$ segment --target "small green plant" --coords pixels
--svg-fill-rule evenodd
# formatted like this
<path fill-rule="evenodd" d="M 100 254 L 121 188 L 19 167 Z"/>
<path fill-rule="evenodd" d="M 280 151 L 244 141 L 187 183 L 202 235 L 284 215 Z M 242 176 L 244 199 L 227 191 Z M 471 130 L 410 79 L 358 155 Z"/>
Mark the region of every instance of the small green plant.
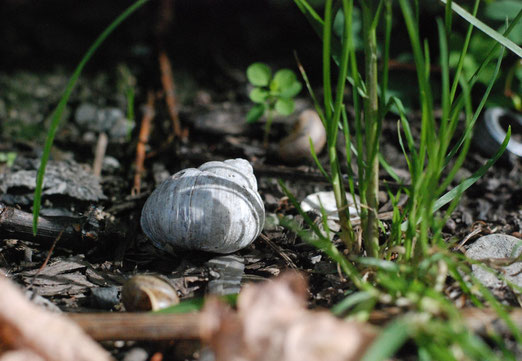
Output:
<path fill-rule="evenodd" d="M 15 160 L 17 156 L 16 152 L 0 152 L 0 163 L 6 163 L 7 165 L 7 167 L 11 167 L 14 163 Z"/>
<path fill-rule="evenodd" d="M 284 69 L 278 70 L 272 78 L 272 72 L 269 66 L 261 62 L 257 62 L 252 64 L 248 67 L 246 72 L 248 80 L 254 87 L 248 96 L 255 104 L 247 115 L 247 122 L 252 123 L 258 120 L 266 113 L 266 118 L 264 138 L 264 145 L 267 146 L 270 129 L 274 114 L 274 111 L 284 116 L 289 115 L 294 111 L 295 105 L 293 98 L 301 91 L 302 87 L 301 83 L 297 79 L 296 75 L 291 69 Z"/>

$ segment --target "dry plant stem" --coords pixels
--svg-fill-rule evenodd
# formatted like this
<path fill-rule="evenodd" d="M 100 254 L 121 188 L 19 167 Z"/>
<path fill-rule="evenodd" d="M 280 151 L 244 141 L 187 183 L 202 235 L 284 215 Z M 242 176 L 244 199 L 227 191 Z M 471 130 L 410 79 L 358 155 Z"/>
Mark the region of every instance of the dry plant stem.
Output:
<path fill-rule="evenodd" d="M 68 318 L 75 322 L 89 335 L 97 341 L 118 340 L 144 340 L 153 341 L 179 339 L 200 339 L 201 313 L 173 314 L 133 313 L 97 313 L 93 314 L 85 313 L 69 313 Z"/>
<path fill-rule="evenodd" d="M 182 134 L 181 127 L 179 119 L 178 108 L 177 102 L 175 94 L 175 85 L 173 77 L 171 65 L 168 56 L 164 50 L 160 50 L 159 55 L 159 62 L 161 73 L 161 80 L 165 94 L 165 99 L 169 115 L 172 121 L 174 136 L 181 140 Z"/>
<path fill-rule="evenodd" d="M 51 246 L 45 259 L 43 263 L 37 271 L 33 277 L 30 284 L 29 289 L 32 289 L 36 280 L 38 276 L 47 265 L 58 242 L 63 234 L 63 231 L 61 231 Z M 33 300 L 37 293 L 33 292 L 31 298 L 31 300 Z"/>
<path fill-rule="evenodd" d="M 376 33 L 375 29 L 371 29 L 371 24 L 374 13 L 370 9 L 370 4 L 362 4 L 363 16 L 365 44 L 366 79 L 367 89 L 367 97 L 364 102 L 365 117 L 366 155 L 367 168 L 365 175 L 367 183 L 366 194 L 366 203 L 368 207 L 367 216 L 364 226 L 364 241 L 367 255 L 371 257 L 378 257 L 379 244 L 378 239 L 378 218 L 377 214 L 378 204 L 379 180 L 379 163 L 377 155 L 379 148 L 378 119 L 379 115 L 378 102 L 377 56 Z"/>
<path fill-rule="evenodd" d="M 151 123 L 155 115 L 154 106 L 155 98 L 153 90 L 149 90 L 147 97 L 147 103 L 144 108 L 144 112 L 142 120 L 141 125 L 137 147 L 136 156 L 136 163 L 134 179 L 134 184 L 132 189 L 131 194 L 134 195 L 140 194 L 141 188 L 141 178 L 144 171 L 144 163 L 146 155 L 146 147 L 150 133 Z"/>
<path fill-rule="evenodd" d="M 103 132 L 101 132 L 98 137 L 98 139 L 95 152 L 95 156 L 93 164 L 93 174 L 98 177 L 101 175 L 101 172 L 104 158 L 108 144 L 109 139 L 108 138 L 107 134 Z"/>

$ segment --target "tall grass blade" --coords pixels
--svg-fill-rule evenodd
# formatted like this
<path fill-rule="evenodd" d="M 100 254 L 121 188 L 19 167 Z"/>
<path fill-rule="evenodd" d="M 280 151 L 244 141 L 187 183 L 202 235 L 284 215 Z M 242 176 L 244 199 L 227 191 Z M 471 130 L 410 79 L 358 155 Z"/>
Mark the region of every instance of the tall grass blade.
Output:
<path fill-rule="evenodd" d="M 454 2 L 450 5 L 455 13 L 456 13 L 471 24 L 498 42 L 521 58 L 522 58 L 522 50 L 519 46 L 509 39 L 505 37 L 499 33 L 482 22 L 459 5 Z M 441 2 L 446 3 L 446 0 L 440 0 Z"/>
<path fill-rule="evenodd" d="M 382 330 L 377 338 L 366 352 L 361 360 L 362 361 L 374 361 L 389 360 L 409 338 L 410 326 L 404 319 L 398 319 L 400 320 L 393 321 Z"/>
<path fill-rule="evenodd" d="M 486 89 L 469 125 L 467 126 L 463 135 L 459 141 L 455 145 L 447 155 L 444 163 L 444 167 L 447 165 L 457 152 L 462 145 L 466 139 L 470 137 L 475 123 L 479 116 L 481 111 L 484 106 L 494 84 L 498 74 L 499 73 L 503 55 L 504 53 L 504 48 L 502 48 L 500 52 L 494 72 L 489 82 L 487 89 Z"/>
<path fill-rule="evenodd" d="M 473 175 L 445 194 L 436 201 L 433 208 L 433 213 L 462 193 L 466 190 L 485 174 L 488 169 L 498 160 L 505 150 L 509 142 L 511 134 L 511 127 L 509 127 L 505 138 L 503 142 L 494 156 L 483 166 L 476 171 Z"/>
<path fill-rule="evenodd" d="M 76 68 L 68 83 L 64 92 L 57 106 L 51 116 L 51 124 L 48 131 L 40 164 L 37 175 L 33 206 L 33 234 L 37 235 L 37 228 L 39 213 L 41 205 L 41 200 L 44 176 L 51 149 L 57 129 L 69 98 L 76 83 L 83 69 L 95 52 L 110 34 L 126 19 L 133 13 L 146 3 L 149 0 L 138 0 L 116 18 L 102 33 L 95 41 L 85 54 Z"/>

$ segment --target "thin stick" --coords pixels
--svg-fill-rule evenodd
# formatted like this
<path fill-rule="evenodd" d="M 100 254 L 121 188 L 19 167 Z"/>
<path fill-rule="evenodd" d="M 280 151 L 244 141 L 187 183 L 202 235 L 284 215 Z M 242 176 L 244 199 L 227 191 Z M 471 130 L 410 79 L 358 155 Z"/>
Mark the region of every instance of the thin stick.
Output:
<path fill-rule="evenodd" d="M 144 163 L 146 155 L 146 147 L 149 138 L 152 119 L 154 118 L 155 114 L 154 108 L 155 96 L 153 91 L 149 89 L 147 97 L 147 103 L 144 109 L 136 152 L 136 166 L 135 170 L 134 183 L 133 187 L 131 191 L 131 195 L 135 195 L 140 194 L 141 188 L 141 178 L 144 171 Z"/>
<path fill-rule="evenodd" d="M 140 340 L 155 341 L 181 339 L 190 340 L 200 339 L 205 327 L 211 326 L 204 321 L 205 317 L 204 313 L 171 314 L 139 313 L 67 313 L 68 318 L 75 322 L 88 334 L 97 341 L 118 340 Z M 464 323 L 471 331 L 485 337 L 489 337 L 489 330 L 493 329 L 503 335 L 509 335 L 510 331 L 493 309 L 466 308 L 461 310 Z M 373 324 L 385 324 L 400 315 L 401 309 L 393 308 L 387 311 L 378 310 L 373 311 L 369 317 Z M 522 329 L 522 311 L 516 309 L 510 312 L 510 316 L 517 327 Z"/>
<path fill-rule="evenodd" d="M 173 314 L 133 313 L 68 313 L 68 317 L 79 325 L 88 334 L 97 341 L 112 340 L 146 340 L 153 341 L 179 339 L 199 339 L 201 334 L 200 329 L 202 322 L 201 313 Z"/>
<path fill-rule="evenodd" d="M 179 119 L 178 108 L 177 102 L 175 94 L 175 87 L 174 80 L 172 72 L 171 64 L 167 55 L 164 50 L 160 50 L 159 55 L 159 62 L 161 74 L 161 80 L 165 94 L 165 99 L 169 115 L 172 121 L 173 127 L 174 136 L 181 140 L 182 134 L 181 127 Z"/>
<path fill-rule="evenodd" d="M 98 177 L 101 175 L 102 166 L 108 143 L 109 140 L 107 134 L 103 132 L 101 132 L 98 137 L 98 139 L 95 152 L 95 158 L 93 164 L 93 174 Z"/>
<path fill-rule="evenodd" d="M 30 284 L 29 289 L 32 289 L 36 280 L 38 276 L 48 263 L 56 246 L 56 245 L 60 239 L 63 233 L 63 229 L 58 235 L 52 244 L 45 259 L 43 263 L 34 275 L 32 279 Z M 31 296 L 31 300 L 33 300 L 37 293 L 33 291 Z"/>

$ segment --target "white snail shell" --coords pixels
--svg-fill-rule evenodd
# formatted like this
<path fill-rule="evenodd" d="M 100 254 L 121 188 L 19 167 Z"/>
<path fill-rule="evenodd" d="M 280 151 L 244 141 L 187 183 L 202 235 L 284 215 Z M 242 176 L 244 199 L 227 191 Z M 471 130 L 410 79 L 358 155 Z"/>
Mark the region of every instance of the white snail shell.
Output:
<path fill-rule="evenodd" d="M 251 164 L 243 159 L 234 159 L 222 162 L 214 161 L 205 163 L 197 169 L 191 168 L 180 171 L 163 182 L 148 198 L 142 210 L 141 225 L 144 232 L 152 241 L 155 246 L 170 253 L 175 253 L 175 248 L 221 253 L 231 253 L 249 245 L 259 236 L 264 224 L 265 214 L 263 202 L 257 190 L 257 183 Z"/>
<path fill-rule="evenodd" d="M 280 141 L 278 152 L 281 159 L 286 162 L 293 163 L 305 160 L 313 160 L 310 150 L 309 138 L 311 138 L 316 154 L 319 154 L 323 148 L 326 142 L 326 133 L 322 122 L 316 111 L 312 110 L 305 110 L 300 114 L 289 135 Z"/>

